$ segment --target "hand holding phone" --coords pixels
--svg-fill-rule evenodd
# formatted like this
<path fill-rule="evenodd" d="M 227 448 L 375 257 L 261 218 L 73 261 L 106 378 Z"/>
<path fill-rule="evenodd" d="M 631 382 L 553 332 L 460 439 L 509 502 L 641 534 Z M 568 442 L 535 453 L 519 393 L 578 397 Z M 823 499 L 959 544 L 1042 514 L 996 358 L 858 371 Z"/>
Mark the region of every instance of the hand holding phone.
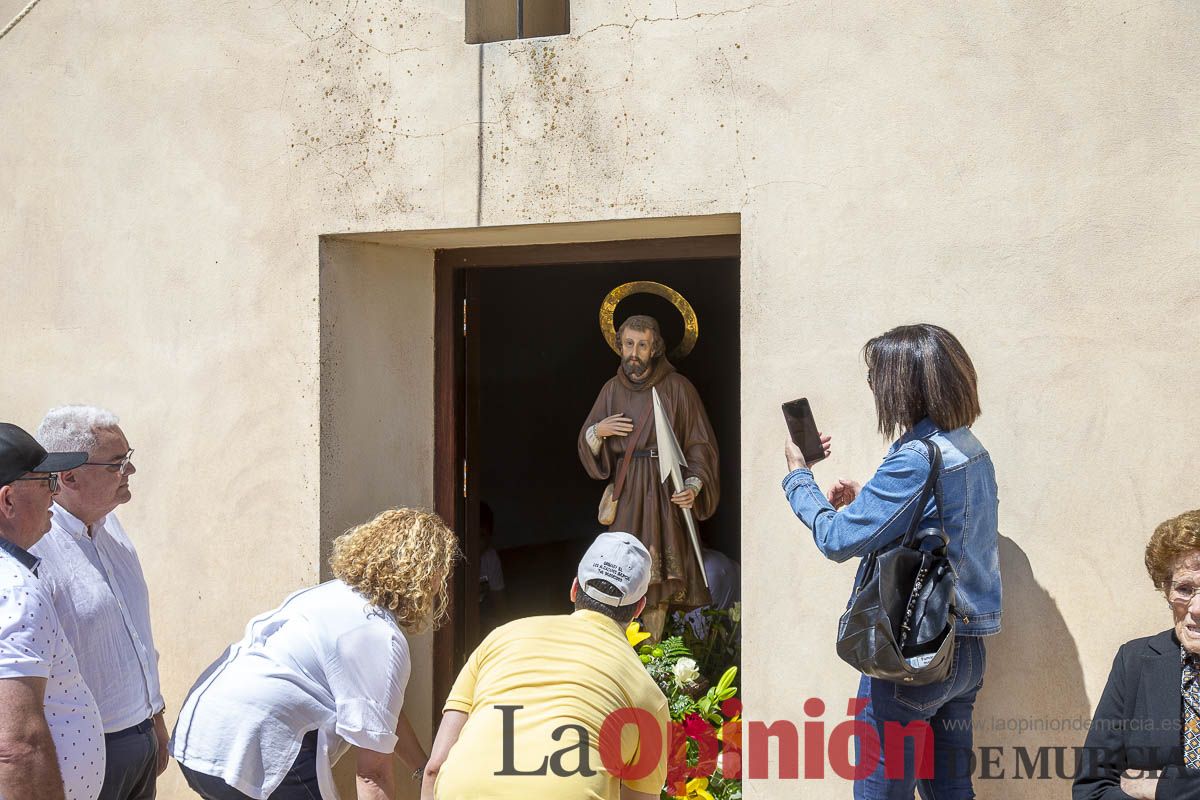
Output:
<path fill-rule="evenodd" d="M 810 466 L 824 459 L 827 454 L 819 432 L 807 398 L 802 398 L 782 404 L 782 408 L 792 441 L 800 450 L 806 462 Z"/>

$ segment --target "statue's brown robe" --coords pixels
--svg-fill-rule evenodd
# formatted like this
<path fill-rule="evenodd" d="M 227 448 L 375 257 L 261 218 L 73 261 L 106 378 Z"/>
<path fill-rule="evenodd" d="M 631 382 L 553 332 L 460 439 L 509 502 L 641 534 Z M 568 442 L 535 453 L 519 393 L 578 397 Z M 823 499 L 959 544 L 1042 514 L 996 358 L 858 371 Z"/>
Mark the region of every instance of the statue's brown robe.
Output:
<path fill-rule="evenodd" d="M 635 426 L 649 414 L 638 450 L 657 449 L 651 388 L 656 388 L 688 465 L 682 471 L 684 480 L 694 475 L 703 483 L 692 511 L 697 522 L 713 516 L 720 498 L 718 446 L 697 389 L 663 357 L 658 359 L 649 378 L 640 384 L 632 381 L 618 368 L 617 375 L 604 385 L 579 434 L 577 443 L 579 456 L 589 476 L 597 480 L 614 481 L 627 447 L 634 446 L 633 434 L 605 438 L 598 455 L 593 455 L 586 438 L 587 428 L 618 412 L 632 419 Z M 710 601 L 680 508 L 669 501 L 674 490 L 669 476 L 665 484 L 660 479 L 658 458 L 633 457 L 630 464 L 611 531 L 624 531 L 639 537 L 652 555 L 651 581 L 647 597 L 647 607 L 665 603 L 686 608 L 707 605 Z"/>

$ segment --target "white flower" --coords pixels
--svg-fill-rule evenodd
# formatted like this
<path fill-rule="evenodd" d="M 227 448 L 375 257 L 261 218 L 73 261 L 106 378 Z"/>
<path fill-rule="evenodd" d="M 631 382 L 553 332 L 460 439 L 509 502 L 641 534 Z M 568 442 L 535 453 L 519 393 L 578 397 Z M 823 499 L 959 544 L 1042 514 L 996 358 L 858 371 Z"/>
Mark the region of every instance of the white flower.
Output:
<path fill-rule="evenodd" d="M 733 604 L 733 605 L 729 611 L 729 616 L 732 622 L 739 623 L 741 618 L 741 604 L 740 601 Z"/>
<path fill-rule="evenodd" d="M 696 680 L 699 676 L 699 672 L 697 664 L 693 659 L 684 657 L 679 659 L 673 668 L 675 679 L 678 685 L 682 686 Z"/>

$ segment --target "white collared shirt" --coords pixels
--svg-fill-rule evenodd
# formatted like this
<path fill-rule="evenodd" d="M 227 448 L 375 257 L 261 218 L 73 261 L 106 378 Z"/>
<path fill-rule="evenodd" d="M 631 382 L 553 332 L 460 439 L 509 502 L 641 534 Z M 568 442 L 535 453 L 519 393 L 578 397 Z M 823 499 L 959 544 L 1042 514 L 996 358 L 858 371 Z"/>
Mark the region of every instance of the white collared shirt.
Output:
<path fill-rule="evenodd" d="M 64 631 L 76 652 L 81 672 L 99 707 L 105 733 L 112 733 L 136 725 L 163 710 L 156 653 L 151 632 L 148 590 L 136 551 L 113 512 L 93 526 L 90 538 L 85 524 L 56 503 L 52 509 L 52 528 L 30 551 L 41 559 L 39 575 L 49 590 Z"/>
<path fill-rule="evenodd" d="M 251 798 L 268 798 L 280 784 L 297 757 L 306 732 L 317 730 L 317 776 L 322 798 L 337 799 L 330 766 L 353 745 L 379 753 L 392 753 L 397 743 L 396 729 L 410 672 L 409 650 L 406 638 L 392 616 L 369 604 L 366 599 L 339 579 L 291 594 L 279 608 L 250 620 L 243 638 L 206 669 L 183 703 L 171 741 L 171 753 L 179 763 L 195 771 L 218 778 Z"/>
<path fill-rule="evenodd" d="M 0 679 L 45 678 L 44 712 L 55 748 L 67 800 L 96 800 L 103 782 L 106 758 L 99 714 L 91 693 L 81 677 L 74 652 L 64 635 L 47 589 L 31 570 L 0 547 Z"/>

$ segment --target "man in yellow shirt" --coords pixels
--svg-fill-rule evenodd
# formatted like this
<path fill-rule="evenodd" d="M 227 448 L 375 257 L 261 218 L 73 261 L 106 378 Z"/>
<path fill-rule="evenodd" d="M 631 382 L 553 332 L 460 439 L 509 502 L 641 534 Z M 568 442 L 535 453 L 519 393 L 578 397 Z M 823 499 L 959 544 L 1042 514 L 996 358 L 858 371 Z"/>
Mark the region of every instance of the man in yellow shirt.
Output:
<path fill-rule="evenodd" d="M 492 632 L 471 655 L 450 692 L 424 778 L 421 800 L 656 800 L 667 776 L 667 699 L 649 676 L 624 635 L 625 626 L 643 610 L 650 576 L 651 556 L 638 539 L 626 533 L 606 532 L 599 536 L 582 559 L 569 594 L 576 607 L 574 614 L 526 618 L 505 625 Z"/>

